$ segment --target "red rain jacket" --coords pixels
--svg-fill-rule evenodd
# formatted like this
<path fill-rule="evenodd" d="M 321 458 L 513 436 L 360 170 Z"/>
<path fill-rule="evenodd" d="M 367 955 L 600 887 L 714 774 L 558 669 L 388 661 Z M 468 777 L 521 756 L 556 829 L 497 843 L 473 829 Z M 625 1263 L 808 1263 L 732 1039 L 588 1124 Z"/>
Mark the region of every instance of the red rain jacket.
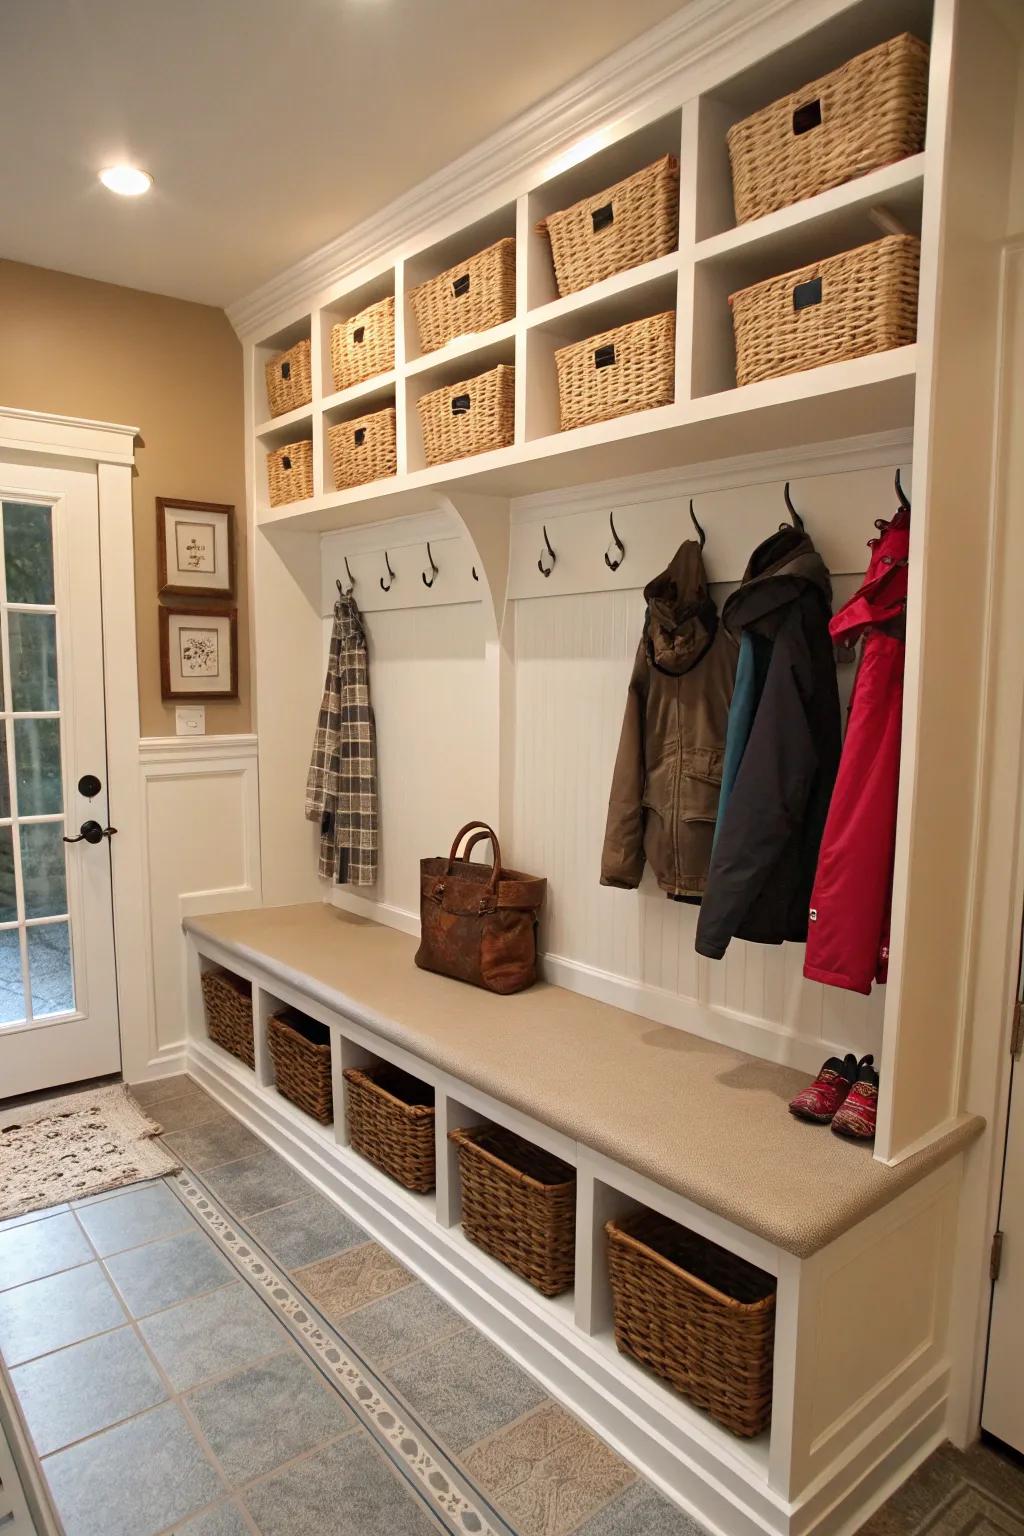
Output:
<path fill-rule="evenodd" d="M 862 652 L 849 709 L 847 732 L 821 846 L 811 902 L 804 972 L 809 979 L 869 995 L 873 980 L 886 981 L 900 755 L 905 647 L 904 615 L 906 603 L 910 513 L 901 509 L 871 542 L 872 554 L 865 580 L 855 596 L 833 617 L 829 629 L 834 640 L 849 644 L 864 636 Z"/>

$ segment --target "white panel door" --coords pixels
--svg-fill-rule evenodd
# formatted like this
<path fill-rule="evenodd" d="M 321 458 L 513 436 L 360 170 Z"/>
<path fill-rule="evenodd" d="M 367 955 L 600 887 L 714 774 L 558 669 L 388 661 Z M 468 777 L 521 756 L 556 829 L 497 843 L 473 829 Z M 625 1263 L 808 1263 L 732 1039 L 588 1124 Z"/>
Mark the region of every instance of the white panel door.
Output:
<path fill-rule="evenodd" d="M 120 1051 L 114 956 L 108 810 L 97 480 L 95 469 L 48 468 L 40 464 L 0 463 L 0 1099 L 119 1071 Z"/>

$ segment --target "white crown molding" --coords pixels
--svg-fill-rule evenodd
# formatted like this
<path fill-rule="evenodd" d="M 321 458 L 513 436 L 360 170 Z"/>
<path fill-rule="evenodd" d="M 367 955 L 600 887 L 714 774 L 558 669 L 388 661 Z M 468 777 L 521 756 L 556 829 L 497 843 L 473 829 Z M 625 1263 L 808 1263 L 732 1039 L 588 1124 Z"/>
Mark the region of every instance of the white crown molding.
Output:
<path fill-rule="evenodd" d="M 449 165 L 379 211 L 226 308 L 227 316 L 242 340 L 260 340 L 260 331 L 288 323 L 288 313 L 310 302 L 315 293 L 379 262 L 385 264 L 426 225 L 436 226 L 466 206 L 573 144 L 582 136 L 656 95 L 660 86 L 681 73 L 709 67 L 716 56 L 725 61 L 724 75 L 740 35 L 799 4 L 802 0 L 687 0 L 680 10 L 527 111 Z"/>
<path fill-rule="evenodd" d="M 139 762 L 144 766 L 155 764 L 218 760 L 248 758 L 256 758 L 258 739 L 254 733 L 235 734 L 216 734 L 196 737 L 192 736 L 142 737 L 139 742 Z"/>
<path fill-rule="evenodd" d="M 692 465 L 685 469 L 670 469 L 517 498 L 510 503 L 510 520 L 513 526 L 554 520 L 587 511 L 613 511 L 626 505 L 637 505 L 784 480 L 796 480 L 898 464 L 909 465 L 913 440 L 912 430 L 907 429 L 818 444 L 806 450 L 780 449 Z"/>

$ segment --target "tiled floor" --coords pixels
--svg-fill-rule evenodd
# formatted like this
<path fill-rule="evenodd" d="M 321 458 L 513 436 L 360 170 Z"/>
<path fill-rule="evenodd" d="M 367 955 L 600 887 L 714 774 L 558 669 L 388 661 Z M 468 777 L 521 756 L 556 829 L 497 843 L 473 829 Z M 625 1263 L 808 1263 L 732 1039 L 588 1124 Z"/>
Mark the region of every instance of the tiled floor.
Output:
<path fill-rule="evenodd" d="M 0 1351 L 68 1536 L 463 1536 L 703 1536 L 697 1527 L 541 1389 L 530 1377 L 195 1085 L 181 1077 L 137 1090 L 186 1168 L 181 1176 L 0 1225 Z M 1006 1536 L 1024 1536 L 1024 1474 L 981 1449 L 962 1456 L 945 1447 L 869 1523 L 862 1536 L 964 1536 L 982 1526 Z"/>
<path fill-rule="evenodd" d="M 422 1536 L 440 1532 L 504 1536 L 697 1536 L 697 1528 L 543 1391 L 534 1381 L 273 1152 L 186 1078 L 138 1089 L 139 1100 L 164 1127 L 166 1144 L 185 1164 L 185 1174 L 0 1227 L 0 1349 L 68 1536 Z"/>

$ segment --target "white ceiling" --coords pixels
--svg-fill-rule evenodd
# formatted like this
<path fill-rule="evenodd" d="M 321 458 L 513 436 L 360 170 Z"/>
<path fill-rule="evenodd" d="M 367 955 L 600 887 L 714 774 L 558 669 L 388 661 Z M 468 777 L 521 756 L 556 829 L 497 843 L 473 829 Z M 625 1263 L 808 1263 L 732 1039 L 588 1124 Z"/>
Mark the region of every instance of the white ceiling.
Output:
<path fill-rule="evenodd" d="M 0 256 L 112 282 L 220 305 L 226 305 L 374 212 L 502 126 L 506 121 L 678 8 L 679 0 L 144 0 L 0 0 Z M 96 171 L 120 159 L 137 163 L 155 176 L 154 189 L 138 201 L 117 198 L 99 186 Z"/>

